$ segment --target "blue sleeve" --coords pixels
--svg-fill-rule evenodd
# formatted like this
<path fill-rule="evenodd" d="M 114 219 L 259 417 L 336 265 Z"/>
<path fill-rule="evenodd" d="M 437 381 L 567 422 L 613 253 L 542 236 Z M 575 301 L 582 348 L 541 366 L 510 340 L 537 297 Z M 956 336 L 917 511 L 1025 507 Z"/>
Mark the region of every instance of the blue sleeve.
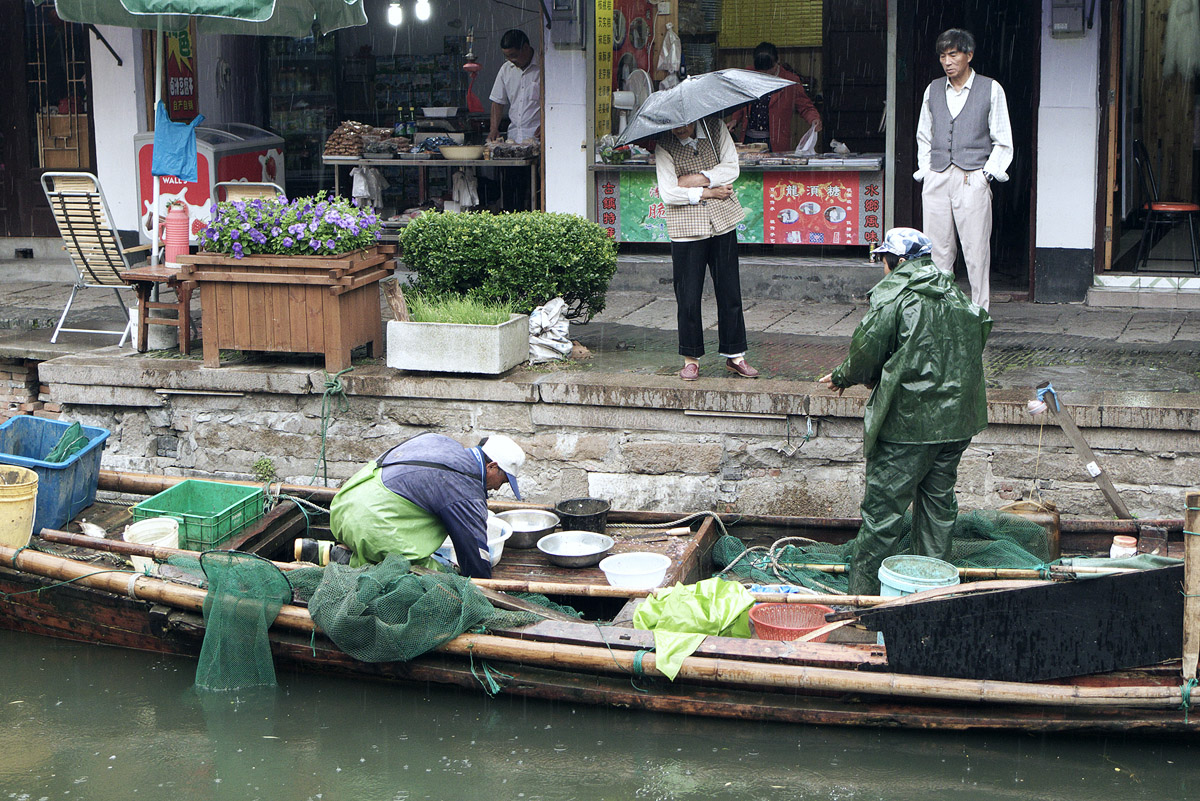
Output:
<path fill-rule="evenodd" d="M 487 509 L 485 501 L 478 499 L 465 499 L 446 505 L 439 511 L 438 515 L 446 529 L 454 546 L 459 565 L 460 572 L 466 576 L 478 578 L 490 578 L 492 574 L 487 547 Z"/>

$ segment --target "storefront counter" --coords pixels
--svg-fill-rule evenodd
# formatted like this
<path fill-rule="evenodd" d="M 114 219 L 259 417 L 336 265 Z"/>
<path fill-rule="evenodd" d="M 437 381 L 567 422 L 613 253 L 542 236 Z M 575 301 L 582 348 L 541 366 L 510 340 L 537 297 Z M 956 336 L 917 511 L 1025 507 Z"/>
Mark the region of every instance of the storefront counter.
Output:
<path fill-rule="evenodd" d="M 842 158 L 809 158 L 807 165 L 776 163 L 784 158 L 768 156 L 741 162 L 741 175 L 733 187 L 747 215 L 737 230 L 738 242 L 750 243 L 804 245 L 869 245 L 881 241 L 883 230 L 883 154 L 861 154 Z M 654 164 L 635 163 L 613 164 L 597 163 L 590 168 L 596 173 L 597 219 L 618 242 L 668 242 L 664 206 L 658 194 Z"/>

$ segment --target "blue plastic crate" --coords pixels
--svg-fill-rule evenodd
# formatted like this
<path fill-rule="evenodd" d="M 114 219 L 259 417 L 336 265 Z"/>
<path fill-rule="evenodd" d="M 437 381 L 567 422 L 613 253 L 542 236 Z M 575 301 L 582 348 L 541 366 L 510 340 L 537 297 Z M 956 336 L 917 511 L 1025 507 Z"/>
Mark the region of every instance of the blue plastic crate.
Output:
<path fill-rule="evenodd" d="M 0 425 L 0 463 L 17 465 L 34 470 L 39 475 L 33 532 L 37 533 L 43 528 L 60 529 L 76 515 L 94 502 L 103 447 L 110 432 L 104 428 L 81 426 L 89 444 L 62 464 L 43 461 L 72 423 L 25 415 L 12 418 Z"/>

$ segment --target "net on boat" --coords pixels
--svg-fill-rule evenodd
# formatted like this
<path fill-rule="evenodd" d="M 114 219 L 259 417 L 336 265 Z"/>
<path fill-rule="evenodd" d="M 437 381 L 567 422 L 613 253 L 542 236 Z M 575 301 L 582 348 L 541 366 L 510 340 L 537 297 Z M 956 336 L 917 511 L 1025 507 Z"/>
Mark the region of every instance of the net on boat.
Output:
<path fill-rule="evenodd" d="M 354 568 L 338 564 L 289 571 L 287 577 L 299 597 L 307 601 L 313 620 L 338 648 L 356 659 L 367 662 L 408 661 L 472 629 L 525 626 L 543 619 L 535 613 L 497 610 L 469 578 L 447 573 L 419 574 L 411 572 L 408 560 L 393 553 L 379 564 Z"/>
<path fill-rule="evenodd" d="M 205 633 L 194 685 L 199 689 L 223 691 L 276 685 L 268 630 L 283 605 L 292 599 L 292 588 L 280 570 L 271 562 L 251 554 L 229 551 L 207 551 L 200 555 L 199 563 L 209 584 L 203 607 Z"/>
<path fill-rule="evenodd" d="M 782 539 L 770 548 L 749 548 L 738 538 L 727 535 L 716 542 L 712 553 L 714 564 L 736 577 L 760 584 L 796 584 L 816 591 L 846 594 L 848 590 L 848 574 L 824 572 L 806 565 L 847 565 L 853 553 L 854 543 L 832 544 L 799 538 Z M 1040 568 L 1050 559 L 1047 532 L 1043 526 L 1025 517 L 991 511 L 974 511 L 958 516 L 954 526 L 950 561 L 957 567 L 988 568 Z M 910 553 L 911 513 L 905 513 L 903 531 L 896 553 Z"/>

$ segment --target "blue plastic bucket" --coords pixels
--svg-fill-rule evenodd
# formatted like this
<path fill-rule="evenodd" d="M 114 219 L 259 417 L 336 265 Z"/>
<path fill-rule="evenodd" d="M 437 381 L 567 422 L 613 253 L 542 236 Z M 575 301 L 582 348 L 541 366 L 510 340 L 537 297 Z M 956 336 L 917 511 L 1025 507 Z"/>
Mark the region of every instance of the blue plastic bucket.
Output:
<path fill-rule="evenodd" d="M 954 586 L 960 583 L 960 577 L 954 565 L 936 558 L 914 555 L 896 555 L 884 559 L 878 572 L 882 596 L 895 597 L 903 596 L 924 590 L 940 587 Z"/>

